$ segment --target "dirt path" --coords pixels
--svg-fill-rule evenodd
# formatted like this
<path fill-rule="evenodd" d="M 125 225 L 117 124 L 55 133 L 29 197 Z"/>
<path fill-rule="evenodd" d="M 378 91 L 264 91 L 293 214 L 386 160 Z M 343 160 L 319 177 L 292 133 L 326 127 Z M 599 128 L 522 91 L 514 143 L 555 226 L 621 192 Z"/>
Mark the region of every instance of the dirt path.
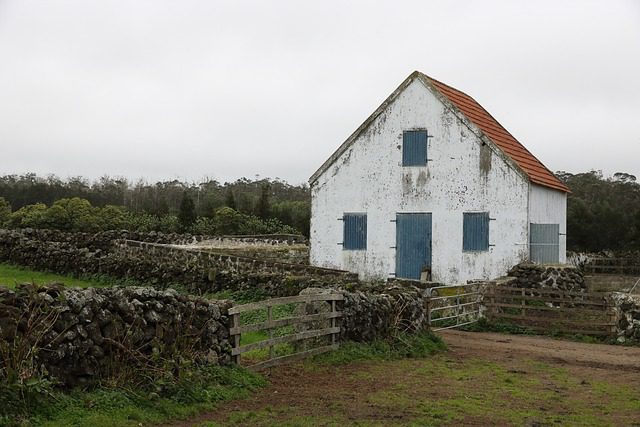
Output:
<path fill-rule="evenodd" d="M 579 343 L 538 336 L 509 335 L 494 333 L 476 333 L 448 330 L 441 333 L 450 349 L 462 356 L 481 357 L 497 361 L 512 357 L 525 357 L 567 366 L 581 366 L 616 370 L 640 372 L 640 347 L 628 347 L 611 345 Z"/>
<path fill-rule="evenodd" d="M 281 367 L 267 373 L 271 385 L 249 398 L 222 404 L 219 410 L 175 425 L 180 426 L 199 426 L 238 425 L 267 426 L 427 425 L 585 425 L 640 426 L 640 348 L 577 343 L 541 337 L 447 331 L 441 334 L 449 347 L 449 351 L 429 358 L 354 363 L 338 366 L 308 363 Z"/>

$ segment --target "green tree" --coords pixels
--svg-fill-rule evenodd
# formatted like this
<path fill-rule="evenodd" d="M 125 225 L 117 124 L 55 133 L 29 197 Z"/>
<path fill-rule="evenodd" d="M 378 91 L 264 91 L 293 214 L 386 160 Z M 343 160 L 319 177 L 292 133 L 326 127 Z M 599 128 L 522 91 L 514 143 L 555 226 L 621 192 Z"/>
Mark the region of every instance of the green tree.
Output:
<path fill-rule="evenodd" d="M 99 228 L 96 211 L 88 200 L 76 197 L 57 200 L 45 213 L 45 220 L 48 227 L 64 230 L 73 231 L 97 231 Z"/>
<path fill-rule="evenodd" d="M 621 171 L 608 178 L 604 177 L 601 171 L 591 171 L 586 173 L 573 174 L 565 172 L 557 172 L 558 177 L 568 185 L 572 192 L 568 195 L 567 204 L 567 246 L 569 250 L 582 251 L 599 251 L 607 249 L 618 250 L 636 250 L 640 248 L 637 218 L 640 216 L 640 185 L 636 181 L 636 176 Z"/>
<path fill-rule="evenodd" d="M 9 221 L 11 215 L 12 209 L 11 211 L 11 206 L 8 201 L 7 201 L 2 197 L 0 197 L 0 227 L 6 225 Z"/>
<path fill-rule="evenodd" d="M 261 190 L 260 195 L 257 202 L 255 210 L 257 216 L 263 219 L 269 218 L 271 209 L 270 206 L 270 187 L 269 183 L 266 183 L 261 186 Z"/>
<path fill-rule="evenodd" d="M 233 191 L 231 187 L 228 187 L 226 192 L 225 201 L 225 205 L 230 208 L 236 210 L 236 204 L 234 195 Z"/>
<path fill-rule="evenodd" d="M 124 228 L 125 222 L 125 213 L 123 208 L 118 206 L 111 205 L 107 205 L 104 207 L 99 209 L 96 216 L 97 227 L 101 230 L 116 230 Z"/>
<path fill-rule="evenodd" d="M 216 234 L 224 235 L 231 234 L 237 234 L 243 219 L 241 214 L 233 209 L 228 207 L 223 207 L 216 210 L 214 218 Z"/>
<path fill-rule="evenodd" d="M 183 230 L 189 229 L 195 222 L 197 218 L 196 209 L 193 200 L 186 190 L 183 194 L 179 210 L 178 219 L 179 223 Z"/>
<path fill-rule="evenodd" d="M 48 207 L 43 203 L 38 203 L 31 205 L 27 205 L 12 213 L 9 220 L 9 224 L 13 227 L 18 228 L 42 228 L 46 225 L 45 216 Z"/>

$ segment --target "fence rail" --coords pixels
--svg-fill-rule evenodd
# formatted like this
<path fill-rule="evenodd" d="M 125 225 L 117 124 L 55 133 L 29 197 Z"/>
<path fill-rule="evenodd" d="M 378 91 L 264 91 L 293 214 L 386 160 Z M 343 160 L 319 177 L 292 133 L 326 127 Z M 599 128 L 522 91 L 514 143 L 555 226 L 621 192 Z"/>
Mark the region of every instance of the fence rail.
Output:
<path fill-rule="evenodd" d="M 636 258 L 618 258 L 596 257 L 591 259 L 586 263 L 584 264 L 583 269 L 587 274 L 603 274 L 626 275 L 635 275 L 640 274 L 640 259 Z"/>
<path fill-rule="evenodd" d="M 342 294 L 336 293 L 332 294 L 314 294 L 277 298 L 236 306 L 229 309 L 229 313 L 232 318 L 232 326 L 229 331 L 232 338 L 232 358 L 235 364 L 241 364 L 241 355 L 256 350 L 269 348 L 268 359 L 251 365 L 248 367 L 255 370 L 265 369 L 287 362 L 301 359 L 335 349 L 339 346 L 338 340 L 340 329 L 336 324 L 336 319 L 342 318 L 342 312 L 336 311 L 336 302 L 344 299 Z M 322 303 L 327 302 L 329 311 L 282 318 L 273 320 L 273 307 L 290 304 L 301 304 Z M 330 344 L 303 350 L 290 354 L 274 357 L 274 346 L 328 336 L 330 340 Z M 313 329 L 298 331 L 273 338 L 273 330 L 282 327 L 307 324 L 311 322 L 330 323 L 329 327 L 319 326 Z M 241 325 L 241 313 L 267 309 L 265 322 Z M 268 337 L 257 342 L 241 345 L 242 334 L 252 332 L 264 332 L 268 332 Z"/>
<path fill-rule="evenodd" d="M 517 288 L 493 285 L 488 288 L 484 298 L 484 304 L 487 308 L 487 315 L 490 320 L 495 321 L 502 320 L 529 329 L 537 331 L 554 331 L 573 334 L 604 335 L 615 335 L 616 314 L 605 293 L 566 291 L 548 288 L 539 289 L 525 288 Z"/>
<path fill-rule="evenodd" d="M 425 304 L 427 311 L 429 328 L 433 331 L 437 331 L 464 326 L 475 322 L 479 319 L 481 299 L 477 283 L 433 287 L 426 289 Z"/>

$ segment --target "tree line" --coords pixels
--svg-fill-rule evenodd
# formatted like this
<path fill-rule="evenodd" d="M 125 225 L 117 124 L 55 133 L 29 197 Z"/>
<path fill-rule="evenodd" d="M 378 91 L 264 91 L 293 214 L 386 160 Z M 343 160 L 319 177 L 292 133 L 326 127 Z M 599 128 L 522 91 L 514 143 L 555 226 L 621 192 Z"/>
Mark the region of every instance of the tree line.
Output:
<path fill-rule="evenodd" d="M 220 183 L 214 180 L 192 183 L 177 180 L 152 183 L 143 181 L 133 182 L 119 178 L 103 177 L 93 182 L 78 176 L 64 180 L 55 176 L 39 177 L 34 174 L 0 176 L 0 225 L 7 227 L 35 227 L 79 231 L 122 229 L 171 232 L 184 231 L 200 234 L 243 234 L 300 233 L 309 236 L 310 210 L 310 191 L 306 184 L 294 186 L 278 179 L 254 179 L 242 178 L 232 182 Z M 574 174 L 561 171 L 555 174 L 571 189 L 567 204 L 567 249 L 575 251 L 640 250 L 640 185 L 634 175 L 620 172 L 605 178 L 600 170 Z"/>
<path fill-rule="evenodd" d="M 242 178 L 232 182 L 220 183 L 214 180 L 193 183 L 176 180 L 150 183 L 141 180 L 136 182 L 106 176 L 92 182 L 82 177 L 75 177 L 64 180 L 52 175 L 43 178 L 31 173 L 23 175 L 8 175 L 0 177 L 0 225 L 12 227 L 54 228 L 76 231 L 88 231 L 118 228 L 142 231 L 183 232 L 192 232 L 200 234 L 237 234 L 300 233 L 308 236 L 310 217 L 309 189 L 306 184 L 295 186 L 278 179 L 253 179 Z"/>
<path fill-rule="evenodd" d="M 604 177 L 601 171 L 591 171 L 584 173 L 573 174 L 561 171 L 555 174 L 572 190 L 568 196 L 567 209 L 567 246 L 569 250 L 578 251 L 599 251 L 603 250 L 636 251 L 640 249 L 640 186 L 635 176 L 624 172 L 619 172 L 610 177 Z"/>

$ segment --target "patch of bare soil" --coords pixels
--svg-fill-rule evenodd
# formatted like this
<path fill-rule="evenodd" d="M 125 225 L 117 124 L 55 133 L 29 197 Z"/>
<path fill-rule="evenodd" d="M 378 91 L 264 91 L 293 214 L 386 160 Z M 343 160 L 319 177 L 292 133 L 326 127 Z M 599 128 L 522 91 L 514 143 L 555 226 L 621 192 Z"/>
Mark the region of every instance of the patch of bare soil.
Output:
<path fill-rule="evenodd" d="M 620 371 L 640 372 L 640 347 L 629 347 L 601 344 L 579 343 L 539 336 L 508 335 L 496 333 L 475 333 L 451 330 L 443 331 L 442 335 L 449 348 L 460 356 L 480 357 L 498 361 L 518 357 L 525 357 L 548 362 L 565 367 L 589 367 Z"/>
<path fill-rule="evenodd" d="M 219 410 L 171 425 L 178 426 L 227 425 L 417 425 L 640 425 L 640 348 L 578 343 L 539 337 L 454 331 L 445 331 L 442 335 L 449 348 L 447 352 L 431 358 L 352 363 L 342 366 L 299 364 L 275 368 L 266 374 L 271 384 L 247 399 L 224 403 Z"/>

